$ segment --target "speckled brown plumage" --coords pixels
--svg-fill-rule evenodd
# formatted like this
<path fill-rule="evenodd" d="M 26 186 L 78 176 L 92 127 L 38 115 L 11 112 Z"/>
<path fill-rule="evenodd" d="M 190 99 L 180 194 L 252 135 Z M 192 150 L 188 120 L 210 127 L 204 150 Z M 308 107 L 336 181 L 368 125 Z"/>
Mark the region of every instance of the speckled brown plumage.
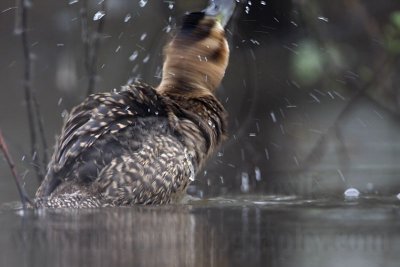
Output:
<path fill-rule="evenodd" d="M 212 18 L 207 17 L 200 13 L 186 15 L 182 29 L 166 48 L 166 57 L 163 70 L 163 80 L 157 88 L 141 83 L 123 87 L 121 91 L 92 95 L 71 111 L 62 130 L 45 179 L 36 193 L 35 206 L 40 207 L 76 207 L 122 206 L 136 204 L 162 204 L 178 201 L 185 192 L 188 185 L 212 152 L 221 142 L 226 134 L 225 111 L 213 94 L 221 80 L 226 68 L 229 54 L 222 27 Z M 213 58 L 216 53 L 222 55 Z"/>

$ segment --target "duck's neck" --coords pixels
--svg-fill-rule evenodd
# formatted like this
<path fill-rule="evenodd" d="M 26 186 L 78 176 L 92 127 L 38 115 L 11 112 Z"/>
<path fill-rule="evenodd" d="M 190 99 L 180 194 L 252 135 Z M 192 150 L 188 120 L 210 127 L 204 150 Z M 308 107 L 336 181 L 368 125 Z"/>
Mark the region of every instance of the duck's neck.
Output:
<path fill-rule="evenodd" d="M 212 95 L 211 90 L 202 84 L 199 84 L 198 82 L 187 79 L 184 77 L 178 77 L 174 78 L 163 79 L 159 86 L 157 88 L 158 92 L 164 95 L 177 95 L 187 98 L 198 98 Z"/>

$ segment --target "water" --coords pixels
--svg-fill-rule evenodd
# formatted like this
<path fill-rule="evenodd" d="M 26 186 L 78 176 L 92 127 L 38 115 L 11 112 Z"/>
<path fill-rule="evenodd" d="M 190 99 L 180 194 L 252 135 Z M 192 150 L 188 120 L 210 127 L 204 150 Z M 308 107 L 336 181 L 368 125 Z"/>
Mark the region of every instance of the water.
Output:
<path fill-rule="evenodd" d="M 102 19 L 105 15 L 105 12 L 103 11 L 100 11 L 96 12 L 93 18 L 94 21 Z"/>
<path fill-rule="evenodd" d="M 77 210 L 57 210 L 27 211 L 22 215 L 14 204 L 3 205 L 0 210 L 0 236 L 1 266 L 289 266 L 353 266 L 397 266 L 400 259 L 400 217 L 399 202 L 396 198 L 361 198 L 355 201 L 345 201 L 338 199 L 305 200 L 292 197 L 266 196 L 248 196 L 244 198 L 220 198 L 205 200 L 193 200 L 185 204 L 154 207 L 143 207 Z"/>

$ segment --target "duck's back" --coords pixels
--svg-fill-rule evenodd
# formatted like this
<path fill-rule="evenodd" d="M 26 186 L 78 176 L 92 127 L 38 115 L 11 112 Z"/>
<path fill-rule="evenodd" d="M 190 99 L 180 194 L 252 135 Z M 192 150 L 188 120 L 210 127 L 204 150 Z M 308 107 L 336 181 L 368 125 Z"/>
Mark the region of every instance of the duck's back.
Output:
<path fill-rule="evenodd" d="M 80 105 L 73 109 L 66 122 L 51 162 L 47 176 L 36 194 L 36 206 L 64 206 L 77 207 L 140 204 L 158 204 L 167 203 L 176 198 L 187 186 L 189 178 L 194 176 L 193 165 L 188 153 L 178 136 L 170 126 L 167 109 L 162 97 L 157 94 L 151 87 L 142 85 L 131 86 L 120 92 L 109 93 L 92 95 Z"/>

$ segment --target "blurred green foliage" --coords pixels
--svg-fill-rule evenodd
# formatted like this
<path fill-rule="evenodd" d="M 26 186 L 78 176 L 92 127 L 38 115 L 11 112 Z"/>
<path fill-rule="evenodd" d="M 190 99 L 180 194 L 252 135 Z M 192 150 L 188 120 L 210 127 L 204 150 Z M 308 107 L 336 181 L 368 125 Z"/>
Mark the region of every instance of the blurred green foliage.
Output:
<path fill-rule="evenodd" d="M 386 26 L 385 31 L 385 35 L 386 47 L 390 53 L 396 54 L 400 54 L 400 11 L 396 11 L 391 14 L 390 19 L 390 23 Z"/>
<path fill-rule="evenodd" d="M 321 77 L 324 60 L 324 56 L 322 55 L 320 50 L 315 42 L 311 40 L 305 40 L 299 44 L 298 48 L 298 52 L 294 55 L 292 65 L 292 71 L 295 79 L 301 83 L 301 84 L 310 85 L 316 82 Z"/>

